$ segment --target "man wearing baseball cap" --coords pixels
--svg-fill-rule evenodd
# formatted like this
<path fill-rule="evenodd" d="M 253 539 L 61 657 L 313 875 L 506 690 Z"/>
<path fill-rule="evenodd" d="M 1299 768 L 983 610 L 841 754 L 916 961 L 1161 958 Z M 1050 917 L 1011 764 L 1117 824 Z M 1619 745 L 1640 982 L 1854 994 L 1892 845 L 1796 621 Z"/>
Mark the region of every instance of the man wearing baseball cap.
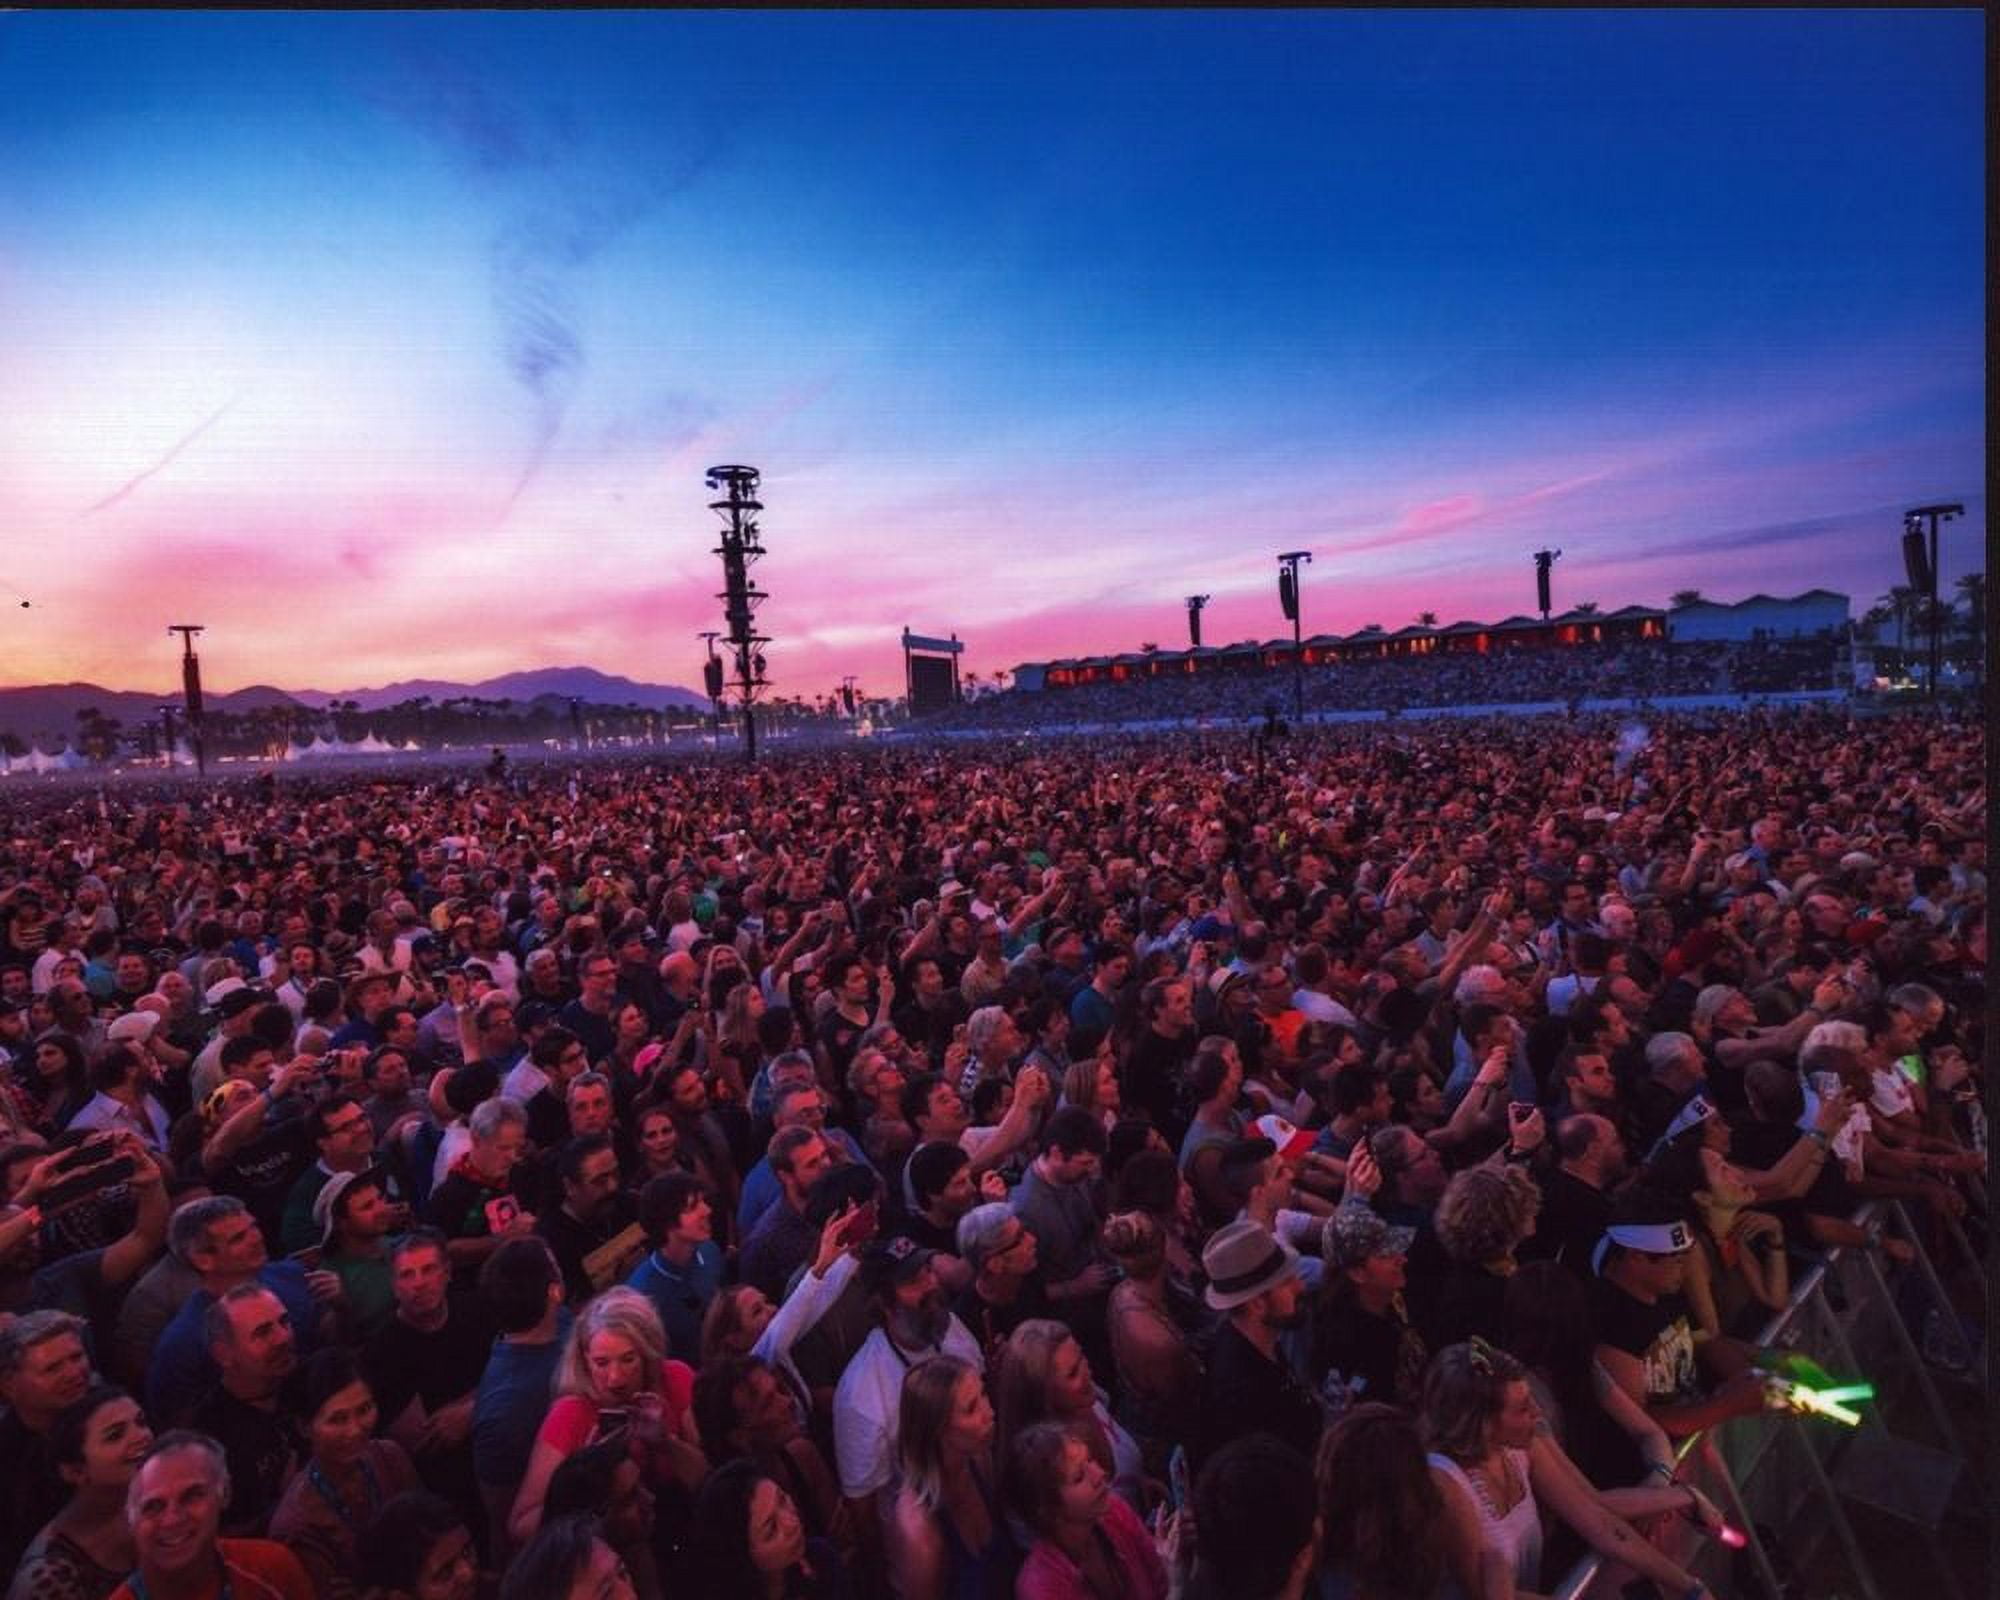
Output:
<path fill-rule="evenodd" d="M 1297 1270 L 1298 1255 L 1260 1223 L 1241 1219 L 1218 1229 L 1202 1252 L 1202 1266 L 1209 1280 L 1206 1302 L 1226 1317 L 1216 1334 L 1197 1420 L 1194 1455 L 1197 1467 L 1230 1439 L 1256 1432 L 1269 1433 L 1311 1459 L 1319 1439 L 1321 1412 L 1315 1400 L 1297 1379 L 1279 1347 L 1282 1334 L 1302 1321 L 1304 1288 Z"/>
<path fill-rule="evenodd" d="M 1419 1401 L 1427 1349 L 1411 1323 L 1403 1299 L 1407 1258 L 1416 1230 L 1387 1223 L 1365 1201 L 1353 1200 L 1342 1205 L 1322 1224 L 1322 1258 L 1329 1290 L 1314 1318 L 1311 1368 L 1325 1373 L 1327 1392 L 1352 1403 L 1375 1401 L 1412 1407 Z"/>
<path fill-rule="evenodd" d="M 1734 1339 L 1712 1338 L 1697 1345 L 1683 1288 L 1694 1232 L 1680 1200 L 1636 1185 L 1622 1192 L 1614 1203 L 1607 1228 L 1593 1256 L 1592 1312 L 1596 1335 L 1596 1359 L 1608 1375 L 1671 1438 L 1682 1438 L 1734 1416 L 1756 1413 L 1764 1408 L 1763 1380 L 1750 1368 L 1748 1351 Z M 1629 1474 L 1605 1481 L 1633 1481 L 1644 1468 L 1634 1446 L 1630 1460 L 1617 1465 Z M 1704 1365 L 1711 1377 L 1725 1380 L 1711 1393 L 1704 1393 Z"/>
<path fill-rule="evenodd" d="M 860 1276 L 875 1305 L 877 1321 L 841 1375 L 834 1397 L 833 1420 L 838 1473 L 843 1496 L 863 1502 L 892 1482 L 896 1470 L 901 1392 L 908 1369 L 939 1353 L 953 1356 L 982 1371 L 985 1363 L 978 1342 L 951 1311 L 931 1264 L 933 1252 L 905 1236 L 872 1239 L 862 1248 Z"/>

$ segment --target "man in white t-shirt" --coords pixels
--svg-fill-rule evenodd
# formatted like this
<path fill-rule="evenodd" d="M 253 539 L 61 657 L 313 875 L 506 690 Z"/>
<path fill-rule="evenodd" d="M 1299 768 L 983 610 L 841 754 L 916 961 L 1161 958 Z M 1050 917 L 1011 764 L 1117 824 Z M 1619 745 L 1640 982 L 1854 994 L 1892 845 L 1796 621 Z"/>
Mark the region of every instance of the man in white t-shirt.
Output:
<path fill-rule="evenodd" d="M 896 1480 L 900 1402 L 904 1378 L 910 1368 L 939 1353 L 952 1356 L 983 1372 L 983 1356 L 977 1341 L 950 1309 L 931 1264 L 932 1252 L 905 1236 L 872 1240 L 862 1253 L 862 1277 L 875 1302 L 878 1321 L 845 1368 L 834 1396 L 833 1419 L 838 1475 L 844 1497 L 865 1503 Z"/>

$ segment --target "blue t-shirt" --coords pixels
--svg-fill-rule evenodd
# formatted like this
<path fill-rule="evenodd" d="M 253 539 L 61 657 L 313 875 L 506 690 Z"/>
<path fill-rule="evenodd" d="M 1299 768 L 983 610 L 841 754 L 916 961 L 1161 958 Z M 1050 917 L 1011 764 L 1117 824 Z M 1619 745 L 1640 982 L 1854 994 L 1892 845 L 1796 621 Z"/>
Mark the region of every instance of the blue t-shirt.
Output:
<path fill-rule="evenodd" d="M 659 1312 L 668 1338 L 668 1356 L 695 1365 L 699 1364 L 701 1327 L 707 1308 L 721 1287 L 724 1265 L 722 1251 L 712 1240 L 699 1244 L 685 1268 L 663 1261 L 657 1251 L 649 1252 L 627 1279 L 627 1286 L 645 1294 Z"/>
<path fill-rule="evenodd" d="M 559 1311 L 555 1337 L 543 1345 L 495 1341 L 477 1388 L 472 1422 L 471 1441 L 475 1477 L 482 1485 L 517 1485 L 525 1473 L 541 1423 L 548 1410 L 556 1370 L 574 1317 L 566 1307 Z"/>
<path fill-rule="evenodd" d="M 205 1337 L 206 1314 L 215 1297 L 197 1288 L 169 1323 L 155 1345 L 147 1367 L 146 1408 L 150 1417 L 160 1419 L 162 1427 L 184 1418 L 220 1377 Z M 318 1307 L 308 1287 L 303 1266 L 288 1260 L 268 1263 L 255 1274 L 258 1282 L 278 1296 L 290 1317 L 300 1360 L 317 1348 Z"/>
<path fill-rule="evenodd" d="M 777 1175 L 771 1166 L 767 1155 L 750 1168 L 743 1181 L 736 1220 L 738 1238 L 747 1238 L 767 1209 L 782 1197 L 782 1189 Z"/>

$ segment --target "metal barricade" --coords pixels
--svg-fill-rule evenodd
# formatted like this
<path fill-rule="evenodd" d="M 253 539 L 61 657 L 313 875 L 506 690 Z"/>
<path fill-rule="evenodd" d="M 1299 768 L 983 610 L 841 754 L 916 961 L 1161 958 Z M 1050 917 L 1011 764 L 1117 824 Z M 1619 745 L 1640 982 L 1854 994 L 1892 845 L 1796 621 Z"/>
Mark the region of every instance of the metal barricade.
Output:
<path fill-rule="evenodd" d="M 1922 1329 L 1912 1332 L 1897 1296 L 1914 1286 L 1958 1338 L 1957 1316 L 1919 1235 L 1899 1201 L 1864 1205 L 1853 1220 L 1863 1227 L 1879 1221 L 1909 1244 L 1914 1256 L 1895 1285 L 1870 1249 L 1834 1248 L 1799 1281 L 1785 1307 L 1764 1324 L 1755 1342 L 1758 1348 L 1799 1351 L 1848 1376 L 1873 1375 L 1878 1394 L 1852 1429 L 1789 1413 L 1736 1418 L 1683 1440 L 1676 1455 L 1680 1475 L 1710 1495 L 1747 1538 L 1746 1551 L 1769 1597 L 1788 1594 L 1779 1574 L 1793 1551 L 1811 1553 L 1831 1534 L 1858 1591 L 1867 1600 L 1893 1600 L 1912 1591 L 1913 1572 L 1897 1570 L 1885 1590 L 1856 1536 L 1846 1501 L 1864 1505 L 1935 1535 L 1967 1458 L 1966 1442 L 1921 1348 Z M 1606 1600 L 1616 1592 L 1604 1558 L 1593 1553 L 1578 1562 L 1553 1589 L 1554 1600 Z M 1954 1600 L 1962 1591 L 1934 1536 L 1921 1542 L 1937 1575 L 1937 1595 Z M 1915 1409 L 1937 1442 L 1920 1442 L 1891 1432 L 1887 1418 Z M 1966 1380 L 1984 1386 L 1984 1361 L 1973 1351 Z M 1702 1572 L 1715 1558 L 1705 1550 L 1689 1564 Z M 1776 1556 L 1766 1543 L 1766 1529 L 1786 1544 Z"/>

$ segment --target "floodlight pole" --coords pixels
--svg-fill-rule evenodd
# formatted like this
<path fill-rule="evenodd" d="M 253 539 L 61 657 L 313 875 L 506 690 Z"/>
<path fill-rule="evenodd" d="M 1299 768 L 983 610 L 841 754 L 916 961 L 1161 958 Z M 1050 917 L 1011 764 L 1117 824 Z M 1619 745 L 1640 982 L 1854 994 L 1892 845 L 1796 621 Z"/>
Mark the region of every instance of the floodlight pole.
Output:
<path fill-rule="evenodd" d="M 193 647 L 193 637 L 206 630 L 204 625 L 169 625 L 167 632 L 181 634 L 184 642 L 183 679 L 186 723 L 197 764 L 198 776 L 205 777 L 205 742 L 203 734 L 203 707 L 198 658 Z"/>
<path fill-rule="evenodd" d="M 722 492 L 709 506 L 724 520 L 716 552 L 722 559 L 726 589 L 718 596 L 724 603 L 728 642 L 734 647 L 737 672 L 734 686 L 740 696 L 746 759 L 754 762 L 756 753 L 755 699 L 768 684 L 763 647 L 770 639 L 755 630 L 754 612 L 768 596 L 750 583 L 748 567 L 764 555 L 757 522 L 763 504 L 756 498 L 760 477 L 756 468 L 738 465 L 722 465 L 709 468 L 704 479 L 709 490 Z"/>
<path fill-rule="evenodd" d="M 1308 550 L 1279 553 L 1277 559 L 1283 569 L 1293 600 L 1291 609 L 1294 634 L 1293 673 L 1294 685 L 1294 721 L 1303 723 L 1302 631 L 1298 570 L 1301 563 L 1310 564 L 1312 556 Z"/>
<path fill-rule="evenodd" d="M 1212 597 L 1208 595 L 1191 595 L 1186 597 L 1187 617 L 1191 649 L 1199 649 L 1202 643 L 1201 634 L 1201 613 Z"/>
<path fill-rule="evenodd" d="M 1551 571 L 1553 564 L 1562 554 L 1561 549 L 1545 549 L 1534 552 L 1537 580 L 1537 596 L 1540 614 L 1544 623 L 1549 619 L 1551 608 Z"/>
<path fill-rule="evenodd" d="M 1905 532 L 1927 531 L 1927 620 L 1929 635 L 1927 685 L 1927 698 L 1935 702 L 1940 665 L 1941 639 L 1939 596 L 1939 530 L 1941 522 L 1951 520 L 1963 514 L 1964 505 L 1953 503 L 1915 507 L 1905 513 Z"/>

